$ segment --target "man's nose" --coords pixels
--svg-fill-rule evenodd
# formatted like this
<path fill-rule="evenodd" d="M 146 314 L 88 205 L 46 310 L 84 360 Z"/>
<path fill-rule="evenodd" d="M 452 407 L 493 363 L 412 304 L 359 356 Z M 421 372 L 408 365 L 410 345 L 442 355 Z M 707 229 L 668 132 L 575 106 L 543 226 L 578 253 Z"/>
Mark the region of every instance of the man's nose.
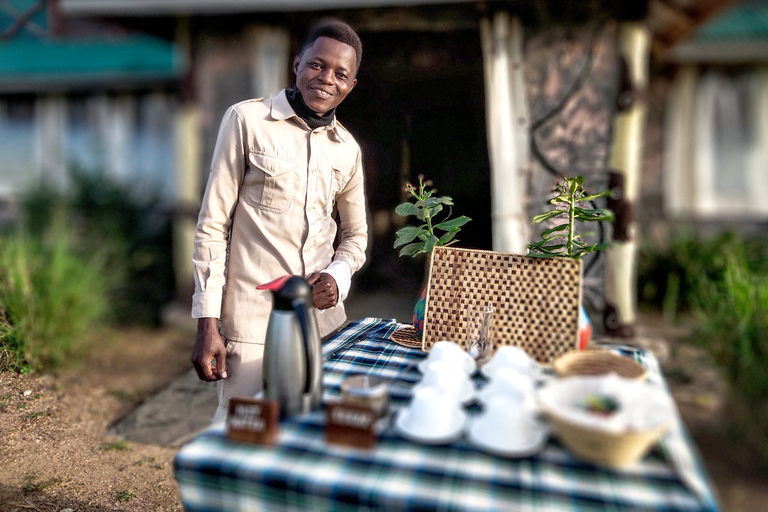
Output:
<path fill-rule="evenodd" d="M 333 71 L 327 68 L 322 70 L 318 77 L 322 80 L 327 83 L 332 83 Z"/>

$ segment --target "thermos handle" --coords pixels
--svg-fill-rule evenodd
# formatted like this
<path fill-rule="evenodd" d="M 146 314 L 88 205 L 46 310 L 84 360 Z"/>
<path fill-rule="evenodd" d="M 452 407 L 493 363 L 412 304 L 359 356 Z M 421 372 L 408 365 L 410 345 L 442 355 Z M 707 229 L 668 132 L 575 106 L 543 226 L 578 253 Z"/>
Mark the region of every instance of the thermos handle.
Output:
<path fill-rule="evenodd" d="M 314 379 L 311 357 L 312 348 L 310 345 L 310 338 L 313 334 L 310 324 L 311 319 L 309 310 L 302 299 L 293 299 L 292 304 L 297 315 L 302 334 L 304 345 L 304 350 L 306 374 L 306 379 L 304 389 L 304 393 L 309 393 Z"/>

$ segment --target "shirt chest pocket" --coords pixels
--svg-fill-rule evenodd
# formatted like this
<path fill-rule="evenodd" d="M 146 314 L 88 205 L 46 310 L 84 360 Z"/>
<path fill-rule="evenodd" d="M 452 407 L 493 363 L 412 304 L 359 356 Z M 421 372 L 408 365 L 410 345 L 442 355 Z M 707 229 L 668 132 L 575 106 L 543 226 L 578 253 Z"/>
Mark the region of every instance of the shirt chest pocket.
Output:
<path fill-rule="evenodd" d="M 337 195 L 342 191 L 349 181 L 353 170 L 352 164 L 348 164 L 340 162 L 337 162 L 332 165 L 332 171 L 329 176 L 331 177 L 328 189 L 328 194 L 325 205 L 326 214 L 330 214 L 334 204 L 335 204 Z"/>
<path fill-rule="evenodd" d="M 249 153 L 250 167 L 244 178 L 243 188 L 241 192 L 246 203 L 262 210 L 277 213 L 281 213 L 290 207 L 293 195 L 295 170 L 296 166 L 295 162 L 272 156 L 258 153 Z"/>

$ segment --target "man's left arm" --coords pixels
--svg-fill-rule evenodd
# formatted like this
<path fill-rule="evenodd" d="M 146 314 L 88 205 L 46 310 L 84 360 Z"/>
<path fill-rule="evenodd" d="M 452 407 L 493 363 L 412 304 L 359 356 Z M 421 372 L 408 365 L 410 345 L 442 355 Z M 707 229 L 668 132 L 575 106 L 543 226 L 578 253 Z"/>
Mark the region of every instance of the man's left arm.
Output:
<path fill-rule="evenodd" d="M 355 165 L 347 184 L 336 197 L 336 204 L 340 219 L 341 241 L 335 252 L 332 263 L 325 269 L 309 276 L 309 283 L 313 285 L 314 291 L 313 296 L 315 304 L 318 309 L 326 309 L 335 306 L 347 297 L 351 284 L 351 275 L 362 267 L 365 261 L 368 236 L 367 225 L 365 189 L 361 155 L 358 151 Z"/>

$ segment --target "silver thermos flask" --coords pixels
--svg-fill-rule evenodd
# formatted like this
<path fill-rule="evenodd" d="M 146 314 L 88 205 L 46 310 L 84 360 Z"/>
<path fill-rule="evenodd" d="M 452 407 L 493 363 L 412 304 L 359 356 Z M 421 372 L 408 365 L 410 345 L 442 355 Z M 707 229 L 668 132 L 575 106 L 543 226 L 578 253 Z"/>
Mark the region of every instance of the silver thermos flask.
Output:
<path fill-rule="evenodd" d="M 278 401 L 280 405 L 280 417 L 284 417 L 304 414 L 321 406 L 322 392 L 322 355 L 321 342 L 312 297 L 312 288 L 303 277 L 289 275 L 257 287 L 263 290 L 271 290 L 273 297 L 273 308 L 270 315 L 266 336 L 263 360 L 263 395 L 265 399 Z"/>

